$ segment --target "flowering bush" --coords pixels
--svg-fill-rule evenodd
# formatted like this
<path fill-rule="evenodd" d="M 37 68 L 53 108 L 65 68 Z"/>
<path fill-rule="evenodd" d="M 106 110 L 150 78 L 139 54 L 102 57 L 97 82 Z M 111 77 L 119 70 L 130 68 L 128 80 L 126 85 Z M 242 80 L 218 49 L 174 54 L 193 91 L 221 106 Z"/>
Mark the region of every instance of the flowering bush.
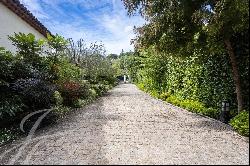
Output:
<path fill-rule="evenodd" d="M 73 106 L 76 100 L 81 99 L 85 99 L 89 97 L 90 93 L 89 89 L 89 85 L 85 82 L 69 81 L 65 81 L 67 82 L 62 83 L 62 85 L 60 85 L 60 89 L 62 96 L 64 99 L 64 104 L 69 106 Z"/>

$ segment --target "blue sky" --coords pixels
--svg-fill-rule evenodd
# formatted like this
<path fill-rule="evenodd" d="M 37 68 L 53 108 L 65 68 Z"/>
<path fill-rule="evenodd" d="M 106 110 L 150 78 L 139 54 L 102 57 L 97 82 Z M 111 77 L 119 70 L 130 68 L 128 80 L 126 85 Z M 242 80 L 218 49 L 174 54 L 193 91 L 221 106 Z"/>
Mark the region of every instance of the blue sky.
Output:
<path fill-rule="evenodd" d="M 67 38 L 72 38 L 75 40 L 82 38 L 85 40 L 87 45 L 95 41 L 104 43 L 108 54 L 113 53 L 119 54 L 123 48 L 125 52 L 126 51 L 133 50 L 133 46 L 129 43 L 135 36 L 133 32 L 133 27 L 142 25 L 146 22 L 138 15 L 130 17 L 128 16 L 126 11 L 121 0 L 20 0 L 53 34 L 57 33 Z"/>

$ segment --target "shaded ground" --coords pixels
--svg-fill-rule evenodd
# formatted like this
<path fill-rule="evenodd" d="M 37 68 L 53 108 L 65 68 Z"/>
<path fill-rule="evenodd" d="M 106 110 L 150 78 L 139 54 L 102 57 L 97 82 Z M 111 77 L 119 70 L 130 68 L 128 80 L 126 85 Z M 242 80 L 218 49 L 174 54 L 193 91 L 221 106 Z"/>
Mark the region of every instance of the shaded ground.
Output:
<path fill-rule="evenodd" d="M 241 137 L 228 126 L 212 119 L 203 117 L 177 108 L 161 101 L 153 98 L 141 91 L 131 84 L 121 84 L 94 103 L 82 109 L 76 111 L 66 119 L 58 124 L 41 132 L 26 146 L 21 147 L 21 140 L 11 145 L 12 147 L 19 146 L 11 152 L 9 152 L 10 148 L 0 147 L 0 164 L 101 164 L 202 164 L 249 164 L 249 147 L 248 138 Z M 21 148 L 19 156 L 15 156 Z"/>

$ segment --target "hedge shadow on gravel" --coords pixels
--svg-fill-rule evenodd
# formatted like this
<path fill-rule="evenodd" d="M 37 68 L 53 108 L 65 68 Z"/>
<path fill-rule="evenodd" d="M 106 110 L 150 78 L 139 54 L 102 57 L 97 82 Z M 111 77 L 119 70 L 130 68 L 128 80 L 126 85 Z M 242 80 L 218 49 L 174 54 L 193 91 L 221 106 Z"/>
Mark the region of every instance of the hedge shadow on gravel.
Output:
<path fill-rule="evenodd" d="M 27 156 L 31 155 L 30 162 L 29 164 L 92 164 L 90 165 L 108 164 L 109 162 L 105 155 L 109 151 L 106 148 L 107 143 L 105 139 L 105 132 L 102 128 L 110 121 L 120 121 L 124 119 L 120 116 L 111 114 L 107 114 L 103 113 L 104 108 L 105 110 L 104 102 L 106 98 L 101 97 L 95 102 L 84 107 L 80 109 L 76 109 L 70 113 L 65 119 L 63 119 L 58 123 L 46 128 L 43 128 L 43 130 L 39 130 L 34 139 L 26 148 L 19 160 L 18 160 L 13 164 L 20 164 L 24 161 Z M 2 164 L 6 163 L 10 160 L 12 155 L 16 155 L 17 151 L 13 151 L 0 160 Z M 38 146 L 36 151 L 31 154 L 29 154 L 32 149 L 40 141 L 46 141 Z M 18 143 L 22 143 L 21 140 L 11 145 L 7 148 L 6 147 L 1 150 L 0 151 L 9 149 Z M 73 154 L 76 154 L 80 157 L 77 157 Z M 107 94 L 108 97 L 111 94 Z M 0 152 L 0 157 L 2 154 Z"/>

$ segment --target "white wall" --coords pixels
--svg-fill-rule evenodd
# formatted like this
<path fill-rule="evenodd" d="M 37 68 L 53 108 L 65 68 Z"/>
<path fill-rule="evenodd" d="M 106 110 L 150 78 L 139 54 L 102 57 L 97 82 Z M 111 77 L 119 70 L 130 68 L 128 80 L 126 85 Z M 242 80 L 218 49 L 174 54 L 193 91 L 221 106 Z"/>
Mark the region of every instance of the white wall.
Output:
<path fill-rule="evenodd" d="M 18 16 L 5 6 L 1 3 L 0 4 L 0 47 L 5 47 L 7 51 L 8 50 L 12 52 L 15 52 L 16 50 L 15 46 L 12 45 L 11 41 L 8 40 L 8 35 L 13 35 L 15 31 L 17 33 L 20 32 L 26 33 L 31 33 L 35 35 L 37 39 L 46 39 L 44 36 L 26 22 Z"/>

